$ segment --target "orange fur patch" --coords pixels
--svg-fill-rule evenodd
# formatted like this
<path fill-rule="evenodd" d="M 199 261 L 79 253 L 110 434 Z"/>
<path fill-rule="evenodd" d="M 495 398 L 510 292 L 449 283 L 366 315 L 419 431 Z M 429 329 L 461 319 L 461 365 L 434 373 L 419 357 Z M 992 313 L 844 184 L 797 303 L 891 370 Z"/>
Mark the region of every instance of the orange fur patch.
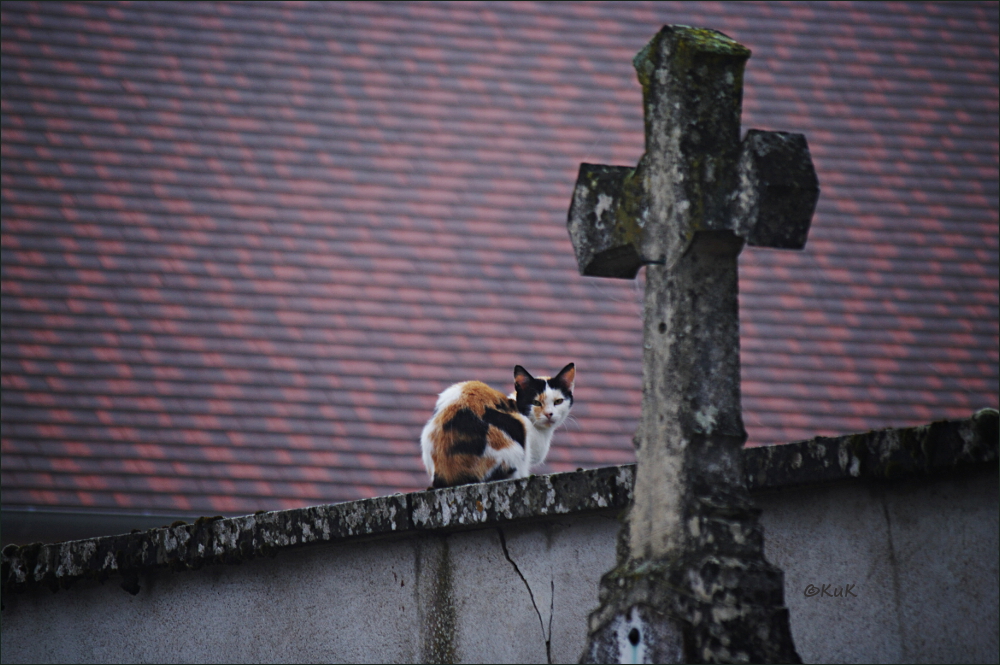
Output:
<path fill-rule="evenodd" d="M 471 381 L 464 384 L 458 399 L 444 407 L 435 415 L 436 429 L 433 435 L 434 445 L 431 456 L 434 463 L 435 475 L 448 484 L 468 480 L 469 475 L 481 480 L 489 475 L 499 464 L 496 460 L 471 454 L 451 452 L 457 447 L 468 447 L 470 432 L 444 427 L 464 410 L 471 412 L 478 418 L 483 419 L 487 409 L 509 414 L 516 414 L 516 403 L 502 393 L 481 382 Z M 494 425 L 486 425 L 485 445 L 496 450 L 502 450 L 516 444 L 511 437 Z"/>
<path fill-rule="evenodd" d="M 487 444 L 495 450 L 501 450 L 516 444 L 512 440 L 506 433 L 491 425 L 487 433 Z"/>
<path fill-rule="evenodd" d="M 477 479 L 485 478 L 497 464 L 496 460 L 467 454 L 451 455 L 444 454 L 440 455 L 434 454 L 435 475 L 440 477 L 445 483 L 450 484 L 463 480 L 468 480 L 468 476 L 472 476 Z"/>
<path fill-rule="evenodd" d="M 463 397 L 460 401 L 464 406 L 474 412 L 477 416 L 482 417 L 487 407 L 495 408 L 506 403 L 507 399 L 505 395 L 485 384 L 477 381 L 470 381 L 466 385 L 463 391 Z"/>
<path fill-rule="evenodd" d="M 575 377 L 576 371 L 575 366 L 567 371 L 563 376 L 565 382 L 572 392 L 575 382 Z"/>
<path fill-rule="evenodd" d="M 461 398 L 442 409 L 435 418 L 440 425 L 453 419 L 458 411 L 462 409 L 469 409 L 478 417 L 482 418 L 487 408 L 493 408 L 500 411 L 510 412 L 514 409 L 507 397 L 484 383 L 476 381 L 470 381 L 465 384 L 462 391 Z"/>

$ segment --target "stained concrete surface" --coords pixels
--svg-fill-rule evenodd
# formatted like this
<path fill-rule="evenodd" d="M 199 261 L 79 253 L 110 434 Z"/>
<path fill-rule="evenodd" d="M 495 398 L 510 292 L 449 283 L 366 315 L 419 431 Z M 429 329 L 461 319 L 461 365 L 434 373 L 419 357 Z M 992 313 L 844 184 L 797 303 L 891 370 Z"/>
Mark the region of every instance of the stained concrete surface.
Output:
<path fill-rule="evenodd" d="M 233 566 L 213 566 L 181 574 L 156 569 L 140 579 L 141 592 L 133 597 L 114 584 L 83 581 L 53 596 L 48 590 L 10 596 L 3 611 L 3 662 L 425 662 L 432 652 L 433 622 L 451 606 L 454 618 L 451 652 L 459 662 L 548 662 L 550 649 L 553 662 L 576 661 L 585 638 L 587 613 L 595 606 L 598 577 L 614 563 L 614 540 L 620 525 L 613 515 L 595 515 L 445 534 L 334 545 L 319 545 Z M 445 571 L 450 578 L 449 592 L 440 594 L 440 580 Z"/>
<path fill-rule="evenodd" d="M 803 662 L 997 662 L 1000 591 L 998 583 L 998 479 L 996 466 L 976 472 L 932 479 L 810 487 L 755 497 L 762 510 L 766 557 L 785 571 L 785 603 L 789 607 L 793 637 Z M 852 594 L 833 597 L 821 592 L 825 583 L 829 594 L 853 584 Z M 810 597 L 806 593 L 811 585 L 821 591 Z"/>
<path fill-rule="evenodd" d="M 618 520 L 612 512 L 530 521 L 448 533 L 429 533 L 331 545 L 321 544 L 243 563 L 178 573 L 158 568 L 140 578 L 141 591 L 133 597 L 110 581 L 103 585 L 85 580 L 55 594 L 43 589 L 5 596 L 2 629 L 3 662 L 297 662 L 427 662 L 433 625 L 448 604 L 454 609 L 450 641 L 455 662 L 575 662 L 585 645 L 586 615 L 597 606 L 598 578 L 613 566 Z M 911 481 L 843 483 L 786 490 L 755 497 L 763 510 L 767 558 L 785 570 L 785 597 L 797 649 L 805 662 L 998 662 L 998 480 L 995 466 L 964 474 Z M 808 586 L 852 586 L 854 596 L 805 595 Z M 450 591 L 442 595 L 436 587 L 443 569 L 450 574 Z"/>
<path fill-rule="evenodd" d="M 598 579 L 614 565 L 618 514 L 631 498 L 633 468 L 625 466 L 248 516 L 57 545 L 4 548 L 0 656 L 3 662 L 432 662 L 576 662 L 586 645 L 587 615 L 597 607 Z M 804 442 L 746 454 L 751 487 L 762 510 L 766 557 L 785 571 L 785 597 L 796 647 L 804 662 L 998 662 L 998 521 L 997 416 L 994 410 L 968 420 Z M 137 575 L 134 596 L 122 588 L 122 566 Z"/>

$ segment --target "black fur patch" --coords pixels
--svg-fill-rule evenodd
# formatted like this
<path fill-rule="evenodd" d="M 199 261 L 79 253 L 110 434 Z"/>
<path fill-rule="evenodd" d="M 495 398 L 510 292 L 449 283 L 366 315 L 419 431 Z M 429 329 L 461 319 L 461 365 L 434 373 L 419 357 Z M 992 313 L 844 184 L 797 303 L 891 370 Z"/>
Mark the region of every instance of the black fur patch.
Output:
<path fill-rule="evenodd" d="M 442 430 L 455 433 L 451 448 L 446 452 L 450 455 L 465 454 L 482 456 L 486 447 L 486 436 L 488 429 L 488 424 L 478 417 L 471 410 L 464 408 L 457 411 L 454 417 L 442 425 Z"/>
<path fill-rule="evenodd" d="M 515 417 L 493 409 L 487 408 L 484 413 L 483 420 L 487 423 L 496 427 L 507 434 L 511 438 L 524 448 L 526 432 L 523 423 Z"/>
<path fill-rule="evenodd" d="M 552 387 L 552 388 L 562 392 L 570 402 L 572 405 L 573 401 L 573 396 L 571 391 L 564 385 L 560 382 L 555 379 L 557 378 L 552 378 L 547 381 L 548 386 Z"/>
<path fill-rule="evenodd" d="M 516 404 L 513 399 L 506 398 L 501 399 L 491 405 L 491 408 L 498 411 L 506 413 L 512 413 L 516 411 Z"/>
<path fill-rule="evenodd" d="M 546 381 L 531 377 L 527 390 L 517 390 L 516 395 L 517 410 L 524 415 L 529 416 L 531 412 L 532 403 L 538 395 L 544 392 L 546 388 Z"/>
<path fill-rule="evenodd" d="M 457 477 L 454 482 L 448 483 L 436 473 L 433 478 L 432 487 L 436 489 L 445 487 L 476 483 L 480 482 L 479 479 L 474 476 L 468 474 L 464 474 Z"/>
<path fill-rule="evenodd" d="M 485 477 L 483 482 L 486 482 L 509 479 L 513 474 L 514 470 L 508 468 L 501 464 L 499 465 Z"/>
<path fill-rule="evenodd" d="M 561 391 L 569 399 L 571 406 L 573 403 L 573 396 L 569 386 L 563 383 L 560 379 L 566 372 L 572 369 L 575 369 L 575 363 L 569 363 L 553 378 L 549 379 L 547 382 L 548 386 Z"/>

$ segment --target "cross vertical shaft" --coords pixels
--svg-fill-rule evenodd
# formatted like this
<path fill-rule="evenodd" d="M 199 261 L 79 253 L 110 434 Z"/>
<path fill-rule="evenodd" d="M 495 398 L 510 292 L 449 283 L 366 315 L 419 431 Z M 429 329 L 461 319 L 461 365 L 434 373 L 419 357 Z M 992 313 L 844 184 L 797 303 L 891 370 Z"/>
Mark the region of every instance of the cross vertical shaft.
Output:
<path fill-rule="evenodd" d="M 739 239 L 711 237 L 698 237 L 693 248 L 670 267 L 655 265 L 647 266 L 644 311 L 643 409 L 637 435 L 635 501 L 630 514 L 629 547 L 635 558 L 655 558 L 684 552 L 698 532 L 687 510 L 695 498 L 726 487 L 736 490 L 742 486 L 740 449 L 746 438 L 740 412 L 739 369 L 739 345 L 736 258 L 742 243 Z"/>
<path fill-rule="evenodd" d="M 744 242 L 727 228 L 731 194 L 736 188 L 743 72 L 750 50 L 710 30 L 661 31 L 633 60 L 643 89 L 647 147 L 640 167 L 648 206 L 642 255 L 657 262 L 647 265 L 644 309 L 643 406 L 638 435 L 636 500 L 631 519 L 630 546 L 634 556 L 657 557 L 683 550 L 687 534 L 682 493 L 715 478 L 681 478 L 678 474 L 720 472 L 719 463 L 746 440 L 740 409 L 738 316 L 736 260 Z M 728 437 L 727 445 L 714 446 L 715 464 L 688 464 L 683 458 L 699 453 L 689 443 L 703 437 Z M 739 474 L 719 479 L 726 485 L 740 483 Z M 733 471 L 732 460 L 726 460 L 725 469 Z"/>
<path fill-rule="evenodd" d="M 590 616 L 591 643 L 583 659 L 600 662 L 645 656 L 657 661 L 797 661 L 790 638 L 781 571 L 764 561 L 762 534 L 743 479 L 741 449 L 746 437 L 741 415 L 737 259 L 745 243 L 783 248 L 803 247 L 819 189 L 803 136 L 751 130 L 741 144 L 739 137 L 743 72 L 750 51 L 719 32 L 666 25 L 633 60 L 642 87 L 645 121 L 645 153 L 635 168 L 582 164 L 567 222 L 583 275 L 631 278 L 645 265 L 643 388 L 642 416 L 636 436 L 637 458 L 635 497 L 623 535 L 624 545 L 618 566 L 602 579 L 601 607 Z"/>

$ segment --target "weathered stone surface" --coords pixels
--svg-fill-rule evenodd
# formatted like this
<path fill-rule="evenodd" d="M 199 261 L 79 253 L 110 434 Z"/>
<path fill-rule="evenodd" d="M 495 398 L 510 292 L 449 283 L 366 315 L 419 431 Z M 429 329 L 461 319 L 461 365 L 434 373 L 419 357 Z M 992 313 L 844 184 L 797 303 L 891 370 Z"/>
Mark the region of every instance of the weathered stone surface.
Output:
<path fill-rule="evenodd" d="M 165 568 L 146 568 L 137 575 L 143 590 L 135 597 L 121 591 L 115 578 L 105 586 L 84 580 L 58 595 L 43 589 L 4 596 L 2 662 L 150 662 L 170 658 L 190 662 L 366 662 L 431 662 L 451 652 L 463 662 L 546 662 L 547 643 L 551 643 L 551 662 L 574 662 L 585 649 L 588 613 L 597 606 L 598 580 L 615 565 L 615 539 L 621 525 L 614 510 L 499 523 L 456 530 L 409 532 L 375 539 L 350 537 L 334 543 L 282 548 L 279 556 L 177 574 Z M 993 460 L 934 476 L 919 475 L 890 480 L 845 479 L 758 493 L 769 559 L 784 570 L 786 602 L 797 649 L 806 662 L 997 662 L 997 461 Z M 854 584 L 855 598 L 809 596 L 809 587 Z"/>
<path fill-rule="evenodd" d="M 445 529 L 497 523 L 512 520 L 626 507 L 630 501 L 633 481 L 633 468 L 624 466 L 542 476 L 535 476 L 525 479 L 462 486 L 412 494 L 411 499 L 413 525 L 415 529 Z"/>
<path fill-rule="evenodd" d="M 704 511 L 688 525 L 695 544 L 681 560 L 631 558 L 627 547 L 619 547 L 618 566 L 602 578 L 600 607 L 590 617 L 591 640 L 583 662 L 620 662 L 620 657 L 645 657 L 646 652 L 631 648 L 620 639 L 623 624 L 638 621 L 621 608 L 653 607 L 660 613 L 652 624 L 669 634 L 672 628 L 684 632 L 686 645 L 698 644 L 698 651 L 686 657 L 707 662 L 783 661 L 789 656 L 779 645 L 791 643 L 788 616 L 779 590 L 784 587 L 783 571 L 752 554 L 764 545 L 756 508 L 736 494 L 720 500 L 706 496 L 698 497 Z M 878 430 L 841 437 L 821 437 L 797 443 L 743 450 L 749 487 L 760 491 L 861 479 L 874 482 L 947 473 L 973 465 L 995 464 L 1000 450 L 997 410 L 985 409 L 968 419 L 940 421 L 917 427 Z M 766 636 L 757 630 L 766 625 Z"/>
<path fill-rule="evenodd" d="M 737 257 L 743 246 L 731 208 L 738 183 L 739 140 L 743 69 L 750 51 L 719 32 L 668 25 L 638 54 L 634 62 L 643 89 L 647 147 L 642 161 L 648 211 L 642 255 L 663 258 L 663 265 L 648 264 L 644 308 L 643 408 L 637 435 L 636 499 L 627 519 L 628 555 L 601 583 L 601 607 L 592 615 L 589 628 L 595 641 L 637 606 L 656 608 L 666 617 L 658 623 L 667 633 L 684 633 L 684 653 L 677 661 L 752 660 L 797 660 L 783 608 L 781 572 L 763 560 L 763 537 L 743 481 L 741 447 L 746 437 L 741 415 L 739 354 Z"/>
<path fill-rule="evenodd" d="M 739 453 L 746 436 L 741 418 L 736 255 L 740 243 L 730 234 L 721 238 L 703 232 L 695 241 L 694 251 L 682 256 L 671 269 L 659 266 L 648 267 L 645 306 L 643 397 L 642 415 L 636 435 L 637 446 L 636 501 L 632 510 L 630 546 L 636 557 L 672 556 L 690 545 L 686 521 L 692 516 L 676 509 L 677 505 L 694 506 L 693 496 L 742 482 Z M 722 251 L 702 251 L 701 244 L 721 239 Z"/>
<path fill-rule="evenodd" d="M 66 589 L 79 579 L 119 579 L 128 591 L 138 590 L 138 573 L 153 569 L 193 570 L 210 564 L 233 564 L 309 545 L 427 531 L 466 530 L 553 516 L 602 512 L 619 513 L 632 501 L 635 464 L 474 485 L 231 518 L 203 518 L 193 523 L 116 536 L 50 544 L 10 545 L 1 553 L 3 594 L 37 588 Z M 840 437 L 819 437 L 803 442 L 742 450 L 748 484 L 755 492 L 856 479 L 877 481 L 947 472 L 963 465 L 994 463 L 998 460 L 998 411 L 986 408 L 968 419 L 939 421 L 918 427 L 880 430 Z M 760 532 L 741 525 L 730 504 L 708 505 L 697 523 L 699 547 L 709 548 L 708 537 L 730 549 L 736 549 L 740 541 L 752 547 Z M 627 545 L 622 542 L 618 558 L 628 556 Z M 748 503 L 740 509 L 754 512 Z"/>
<path fill-rule="evenodd" d="M 663 258 L 664 264 L 647 267 L 644 313 L 643 408 L 637 435 L 637 483 L 630 544 L 635 557 L 657 557 L 686 548 L 685 518 L 676 508 L 686 504 L 693 485 L 715 486 L 718 480 L 690 478 L 690 470 L 706 467 L 687 458 L 706 446 L 705 438 L 732 437 L 732 446 L 713 446 L 713 455 L 736 456 L 745 436 L 740 413 L 736 258 L 743 244 L 729 229 L 729 196 L 736 186 L 743 70 L 750 51 L 719 32 L 678 26 L 665 26 L 633 60 L 643 90 L 646 130 L 646 151 L 642 160 L 649 210 L 643 255 Z M 729 478 L 723 482 L 741 481 L 730 462 L 711 464 Z"/>
<path fill-rule="evenodd" d="M 883 429 L 837 437 L 817 437 L 811 440 L 783 445 L 752 448 L 744 450 L 744 465 L 748 487 L 757 490 L 773 489 L 848 479 L 878 480 L 946 472 L 962 465 L 996 461 L 998 457 L 998 414 L 996 409 L 982 409 L 968 419 L 937 421 L 917 427 Z"/>
<path fill-rule="evenodd" d="M 436 490 L 229 518 L 201 518 L 193 524 L 181 524 L 122 535 L 51 544 L 10 545 L 2 551 L 2 593 L 18 592 L 41 586 L 55 590 L 68 588 L 79 579 L 107 580 L 113 575 L 120 577 L 122 588 L 134 594 L 139 592 L 138 573 L 148 569 L 167 568 L 179 571 L 197 569 L 205 565 L 238 563 L 310 544 L 337 542 L 425 530 L 454 530 L 553 515 L 624 509 L 632 499 L 633 467 L 623 466 Z"/>
<path fill-rule="evenodd" d="M 652 260 L 663 258 L 669 267 L 684 253 L 698 232 L 731 230 L 730 199 L 736 185 L 744 66 L 751 53 L 746 47 L 717 31 L 685 26 L 666 26 L 633 58 L 633 64 L 642 87 L 645 127 L 645 152 L 641 161 L 642 180 L 649 209 L 643 256 Z"/>
<path fill-rule="evenodd" d="M 636 181 L 636 168 L 599 165 L 583 163 L 580 168 L 568 215 L 568 229 L 575 251 L 581 275 L 633 279 L 642 265 L 641 248 L 643 215 L 633 216 L 627 214 L 629 190 L 641 198 L 641 187 L 626 187 Z"/>
<path fill-rule="evenodd" d="M 629 559 L 602 577 L 600 593 L 601 605 L 589 618 L 592 640 L 591 653 L 595 635 L 598 639 L 621 619 L 622 612 L 616 608 L 648 607 L 657 609 L 661 617 L 658 622 L 663 632 L 680 632 L 684 637 L 685 662 L 788 662 L 787 646 L 791 641 L 786 610 L 783 605 L 783 578 L 781 570 L 758 558 L 753 560 L 707 553 L 692 552 L 675 561 Z"/>
<path fill-rule="evenodd" d="M 683 635 L 676 623 L 652 607 L 645 605 L 636 605 L 619 614 L 598 629 L 581 661 L 585 663 L 665 663 L 682 662 L 684 654 Z"/>
<path fill-rule="evenodd" d="M 348 503 L 272 512 L 232 518 L 200 518 L 193 524 L 176 523 L 168 527 L 123 535 L 52 544 L 35 544 L 21 547 L 9 546 L 4 549 L 2 560 L 3 592 L 17 591 L 34 586 L 46 586 L 52 589 L 67 588 L 78 579 L 106 580 L 113 574 L 122 575 L 122 588 L 134 594 L 139 592 L 136 572 L 147 568 L 196 569 L 212 563 L 237 563 L 262 556 L 274 555 L 281 549 L 348 538 L 404 531 L 410 528 L 409 512 L 405 495 L 396 495 Z"/>
<path fill-rule="evenodd" d="M 743 140 L 739 165 L 739 183 L 733 217 L 736 232 L 751 245 L 785 249 L 802 249 L 805 245 L 812 218 L 819 196 L 819 184 L 804 135 L 781 132 L 769 132 L 751 129 Z"/>
<path fill-rule="evenodd" d="M 731 594 L 698 607 L 684 600 L 697 595 L 694 585 L 716 582 L 698 574 L 702 556 L 716 556 L 732 562 L 731 571 L 767 568 L 756 513 L 748 508 L 741 449 L 746 437 L 741 415 L 737 260 L 745 242 L 782 248 L 803 247 L 819 190 L 805 140 L 801 135 L 751 131 L 742 145 L 739 140 L 743 75 L 750 50 L 719 32 L 685 26 L 665 26 L 632 60 L 643 91 L 645 151 L 634 171 L 583 164 L 569 215 L 570 233 L 583 274 L 628 277 L 640 265 L 646 265 L 642 414 L 635 440 L 637 451 L 635 498 L 627 524 L 627 559 L 618 567 L 661 566 L 671 574 L 616 578 L 627 585 L 605 599 L 591 637 L 609 647 L 610 621 L 622 622 L 638 603 L 665 609 L 669 622 L 686 631 L 683 660 L 797 660 L 781 599 L 780 572 L 761 583 L 778 587 L 757 604 L 752 582 L 730 584 Z M 656 601 L 629 598 L 628 588 L 643 588 L 659 584 Z M 627 258 L 625 267 L 610 259 L 597 271 L 592 266 L 598 254 Z M 778 623 L 732 622 L 729 614 Z M 745 633 L 758 635 L 736 648 Z M 593 644 L 585 658 L 603 651 Z"/>

